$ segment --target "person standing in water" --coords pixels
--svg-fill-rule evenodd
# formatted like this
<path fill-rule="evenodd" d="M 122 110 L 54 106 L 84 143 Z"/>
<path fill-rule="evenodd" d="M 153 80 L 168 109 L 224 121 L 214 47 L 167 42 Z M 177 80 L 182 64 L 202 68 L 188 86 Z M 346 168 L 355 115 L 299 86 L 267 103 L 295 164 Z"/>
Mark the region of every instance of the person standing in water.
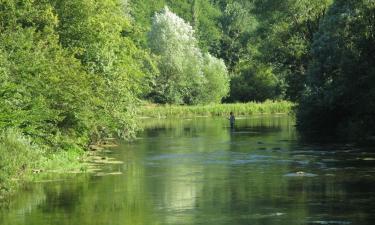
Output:
<path fill-rule="evenodd" d="M 230 117 L 229 118 L 230 124 L 230 128 L 233 129 L 234 128 L 235 118 L 233 112 L 230 112 Z"/>

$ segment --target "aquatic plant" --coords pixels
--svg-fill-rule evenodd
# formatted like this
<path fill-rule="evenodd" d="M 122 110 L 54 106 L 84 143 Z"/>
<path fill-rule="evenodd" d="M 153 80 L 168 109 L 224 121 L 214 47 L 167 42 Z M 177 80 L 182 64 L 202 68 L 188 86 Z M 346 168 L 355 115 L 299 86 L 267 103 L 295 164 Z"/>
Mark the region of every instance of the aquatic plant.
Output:
<path fill-rule="evenodd" d="M 266 101 L 262 103 L 253 102 L 245 103 L 223 104 L 198 105 L 194 106 L 178 105 L 157 105 L 149 104 L 142 106 L 138 115 L 140 117 L 151 117 L 155 118 L 176 117 L 187 117 L 210 116 L 225 116 L 229 115 L 229 112 L 233 112 L 237 116 L 245 116 L 257 114 L 276 114 L 281 113 L 285 114 L 292 113 L 295 104 L 287 101 Z"/>

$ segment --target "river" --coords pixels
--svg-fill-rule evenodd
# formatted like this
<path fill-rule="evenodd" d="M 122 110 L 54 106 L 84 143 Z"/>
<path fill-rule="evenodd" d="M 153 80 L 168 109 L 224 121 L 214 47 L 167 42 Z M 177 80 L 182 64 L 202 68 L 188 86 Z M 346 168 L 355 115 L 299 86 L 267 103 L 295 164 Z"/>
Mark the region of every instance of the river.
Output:
<path fill-rule="evenodd" d="M 362 225 L 375 223 L 375 150 L 370 148 L 362 148 L 347 144 L 329 144 L 325 142 L 306 143 L 299 139 L 294 126 L 295 122 L 290 116 L 255 116 L 247 118 L 237 118 L 235 130 L 231 130 L 227 118 L 206 118 L 163 120 L 150 119 L 143 122 L 145 128 L 134 142 L 123 143 L 105 154 L 109 157 L 124 163 L 105 165 L 96 174 L 78 174 L 63 176 L 52 175 L 52 181 L 30 183 L 11 200 L 9 207 L 0 211 L 0 225 L 199 225 L 242 225 L 345 224 Z"/>

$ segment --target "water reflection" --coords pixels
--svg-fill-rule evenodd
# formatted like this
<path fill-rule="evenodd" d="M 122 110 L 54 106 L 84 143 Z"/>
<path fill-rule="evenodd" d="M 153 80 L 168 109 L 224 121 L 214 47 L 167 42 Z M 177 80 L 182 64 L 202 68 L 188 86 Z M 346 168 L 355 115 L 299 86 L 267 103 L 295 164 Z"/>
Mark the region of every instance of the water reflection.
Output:
<path fill-rule="evenodd" d="M 122 165 L 111 165 L 106 168 L 107 172 L 123 172 L 107 176 L 76 175 L 59 182 L 31 184 L 28 189 L 16 196 L 8 210 L 3 210 L 0 214 L 0 223 L 5 225 L 42 224 L 78 224 L 82 225 L 101 224 L 128 225 L 221 224 L 226 225 L 259 224 L 371 224 L 375 216 L 374 192 L 374 155 L 370 149 L 363 149 L 345 145 L 310 144 L 300 143 L 296 136 L 293 119 L 285 116 L 279 117 L 256 117 L 237 120 L 235 130 L 231 131 L 225 118 L 210 119 L 206 118 L 187 120 L 152 120 L 144 122 L 145 130 L 134 143 L 124 143 L 110 156 L 126 162 Z"/>

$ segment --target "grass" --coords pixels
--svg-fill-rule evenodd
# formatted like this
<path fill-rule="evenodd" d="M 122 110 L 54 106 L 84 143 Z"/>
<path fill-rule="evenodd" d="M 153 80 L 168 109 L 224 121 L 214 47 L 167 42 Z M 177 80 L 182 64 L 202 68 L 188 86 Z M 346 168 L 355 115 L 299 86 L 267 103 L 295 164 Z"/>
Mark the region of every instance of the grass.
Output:
<path fill-rule="evenodd" d="M 72 170 L 82 170 L 84 165 L 80 163 L 80 159 L 84 156 L 84 150 L 77 148 L 72 148 L 68 150 L 55 152 L 36 145 L 28 138 L 23 135 L 18 131 L 13 129 L 9 129 L 0 133 L 0 202 L 7 199 L 11 194 L 15 192 L 23 182 L 34 178 L 33 174 L 45 171 L 53 171 L 62 172 Z"/>
<path fill-rule="evenodd" d="M 295 104 L 287 101 L 267 101 L 262 103 L 253 102 L 245 103 L 223 104 L 212 104 L 208 105 L 188 106 L 164 105 L 156 105 L 150 104 L 146 105 L 141 108 L 139 113 L 139 117 L 164 118 L 175 118 L 198 117 L 228 116 L 231 111 L 237 116 L 245 116 L 261 114 L 287 114 L 292 112 Z"/>
<path fill-rule="evenodd" d="M 42 151 L 36 146 L 32 144 L 30 140 L 23 136 L 16 131 L 11 129 L 3 132 L 0 136 L 0 198 L 5 198 L 9 194 L 13 192 L 17 187 L 19 183 L 19 180 L 29 174 L 32 169 L 36 164 L 36 160 L 42 155 Z"/>

